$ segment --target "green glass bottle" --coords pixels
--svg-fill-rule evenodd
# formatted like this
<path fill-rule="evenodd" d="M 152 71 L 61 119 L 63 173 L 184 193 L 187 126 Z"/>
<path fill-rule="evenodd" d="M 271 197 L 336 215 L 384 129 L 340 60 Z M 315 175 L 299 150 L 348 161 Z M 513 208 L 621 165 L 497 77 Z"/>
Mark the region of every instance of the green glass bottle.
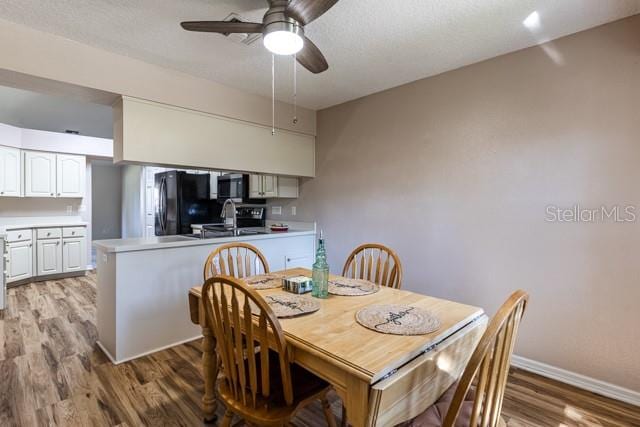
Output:
<path fill-rule="evenodd" d="M 316 259 L 313 265 L 312 274 L 312 296 L 319 298 L 328 298 L 328 288 L 329 266 L 326 259 L 325 243 L 322 230 L 321 230 L 317 248 Z"/>

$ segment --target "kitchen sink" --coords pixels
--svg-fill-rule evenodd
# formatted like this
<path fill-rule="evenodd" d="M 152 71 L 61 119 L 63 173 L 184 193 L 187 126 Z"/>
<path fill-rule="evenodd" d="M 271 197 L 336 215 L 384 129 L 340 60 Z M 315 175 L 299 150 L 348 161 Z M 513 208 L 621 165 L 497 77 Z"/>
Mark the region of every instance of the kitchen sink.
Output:
<path fill-rule="evenodd" d="M 177 235 L 173 235 L 175 236 L 159 236 L 152 238 L 158 243 L 169 243 L 187 241 L 191 240 L 191 238 L 187 236 Z"/>
<path fill-rule="evenodd" d="M 208 239 L 230 237 L 248 236 L 255 235 L 270 234 L 263 229 L 253 228 L 244 228 L 234 229 L 226 228 L 222 226 L 206 226 L 204 236 L 199 233 L 189 235 L 184 237 L 195 239 Z"/>

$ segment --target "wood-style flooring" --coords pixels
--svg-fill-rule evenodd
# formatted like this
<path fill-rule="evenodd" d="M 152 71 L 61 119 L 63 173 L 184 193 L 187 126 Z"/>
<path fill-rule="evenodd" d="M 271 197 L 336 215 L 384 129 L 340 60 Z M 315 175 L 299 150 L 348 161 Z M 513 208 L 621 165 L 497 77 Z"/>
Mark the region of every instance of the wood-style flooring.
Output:
<path fill-rule="evenodd" d="M 202 424 L 200 404 L 203 385 L 200 366 L 200 341 L 179 346 L 114 367 L 95 344 L 96 338 L 95 276 L 90 275 L 85 277 L 35 283 L 13 288 L 8 291 L 8 308 L 0 314 L 0 426 L 120 426 L 160 425 L 193 426 Z M 640 426 L 640 409 L 586 392 L 519 370 L 512 370 L 505 398 L 503 414 L 509 426 Z M 301 412 L 293 423 L 298 426 L 325 426 L 320 406 L 317 402 Z M 333 410 L 339 420 L 341 403 L 335 395 L 332 399 Z M 219 405 L 220 416 L 223 408 Z"/>

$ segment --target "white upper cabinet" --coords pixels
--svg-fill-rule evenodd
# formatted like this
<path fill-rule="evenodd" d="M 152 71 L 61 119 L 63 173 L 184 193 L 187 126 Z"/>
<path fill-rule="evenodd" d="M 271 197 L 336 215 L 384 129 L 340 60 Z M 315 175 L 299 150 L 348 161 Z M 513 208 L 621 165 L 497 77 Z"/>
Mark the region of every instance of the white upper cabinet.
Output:
<path fill-rule="evenodd" d="M 85 193 L 86 165 L 86 157 L 81 155 L 73 155 L 31 151 L 23 151 L 24 165 L 24 197 L 56 197 L 79 198 L 84 197 Z"/>
<path fill-rule="evenodd" d="M 86 156 L 77 155 L 57 154 L 56 159 L 57 178 L 56 182 L 57 192 L 57 197 L 83 197 L 85 192 Z"/>
<path fill-rule="evenodd" d="M 283 177 L 281 175 L 278 179 L 278 198 L 297 198 L 299 194 L 299 186 L 297 177 Z"/>
<path fill-rule="evenodd" d="M 21 178 L 22 174 L 20 150 L 16 148 L 0 146 L 0 197 L 17 197 L 21 196 Z"/>
<path fill-rule="evenodd" d="M 23 151 L 24 155 L 25 188 L 24 195 L 27 197 L 56 197 L 56 154 L 54 153 L 27 151 Z"/>
<path fill-rule="evenodd" d="M 250 198 L 298 198 L 298 177 L 289 177 L 269 175 L 250 175 Z"/>
<path fill-rule="evenodd" d="M 262 198 L 262 175 L 255 175 L 251 174 L 249 181 L 249 198 Z"/>
<path fill-rule="evenodd" d="M 263 197 L 267 198 L 278 197 L 278 176 L 269 175 L 265 175 L 261 178 L 263 178 Z"/>
<path fill-rule="evenodd" d="M 273 198 L 278 197 L 278 176 L 270 175 L 250 175 L 249 190 L 250 198 Z"/>

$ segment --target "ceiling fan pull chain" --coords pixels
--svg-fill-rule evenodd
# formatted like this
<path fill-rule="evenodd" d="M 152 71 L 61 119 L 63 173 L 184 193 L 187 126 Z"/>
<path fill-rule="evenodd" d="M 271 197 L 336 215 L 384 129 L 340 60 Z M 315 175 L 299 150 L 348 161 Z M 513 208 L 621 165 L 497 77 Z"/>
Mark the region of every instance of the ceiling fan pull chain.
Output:
<path fill-rule="evenodd" d="M 295 53 L 293 56 L 293 76 L 294 80 L 293 97 L 293 107 L 294 109 L 293 124 L 296 125 L 298 121 L 297 114 L 297 65 L 296 67 L 297 61 L 297 56 Z"/>
<path fill-rule="evenodd" d="M 272 54 L 272 83 L 272 135 L 275 135 L 275 56 L 276 55 Z"/>

